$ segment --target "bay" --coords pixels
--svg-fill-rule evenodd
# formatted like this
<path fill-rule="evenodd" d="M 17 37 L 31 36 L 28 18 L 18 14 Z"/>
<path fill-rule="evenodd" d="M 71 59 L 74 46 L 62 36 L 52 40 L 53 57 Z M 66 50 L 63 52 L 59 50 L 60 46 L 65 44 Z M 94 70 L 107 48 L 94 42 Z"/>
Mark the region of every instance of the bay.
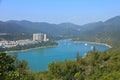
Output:
<path fill-rule="evenodd" d="M 40 71 L 44 71 L 47 70 L 48 64 L 52 62 L 60 61 L 71 60 L 75 60 L 76 56 L 77 51 L 78 52 L 80 56 L 85 56 L 85 55 L 88 51 L 92 50 L 93 46 L 95 46 L 98 51 L 104 51 L 110 48 L 104 45 L 97 44 L 93 44 L 84 42 L 75 42 L 68 40 L 60 40 L 59 42 L 58 40 L 58 44 L 57 46 L 42 48 L 35 49 L 24 51 L 17 52 L 18 58 L 18 60 L 26 60 L 28 63 L 31 71 L 36 71 L 36 72 Z"/>

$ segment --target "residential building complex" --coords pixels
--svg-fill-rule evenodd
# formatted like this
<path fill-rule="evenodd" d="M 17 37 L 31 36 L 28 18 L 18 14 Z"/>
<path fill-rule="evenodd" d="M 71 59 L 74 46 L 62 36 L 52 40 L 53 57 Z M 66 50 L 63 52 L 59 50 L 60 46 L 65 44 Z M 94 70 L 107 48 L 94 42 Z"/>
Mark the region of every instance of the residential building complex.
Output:
<path fill-rule="evenodd" d="M 41 41 L 39 42 L 43 41 L 47 41 L 47 35 L 42 33 L 34 33 L 33 36 L 33 41 Z"/>
<path fill-rule="evenodd" d="M 32 44 L 36 44 L 43 41 L 45 42 L 48 41 L 47 36 L 46 34 L 40 33 L 34 33 L 33 36 L 33 40 L 27 39 L 23 40 L 11 41 L 1 40 L 0 43 L 0 48 L 8 48 L 15 47 L 19 45 L 22 46 Z"/>

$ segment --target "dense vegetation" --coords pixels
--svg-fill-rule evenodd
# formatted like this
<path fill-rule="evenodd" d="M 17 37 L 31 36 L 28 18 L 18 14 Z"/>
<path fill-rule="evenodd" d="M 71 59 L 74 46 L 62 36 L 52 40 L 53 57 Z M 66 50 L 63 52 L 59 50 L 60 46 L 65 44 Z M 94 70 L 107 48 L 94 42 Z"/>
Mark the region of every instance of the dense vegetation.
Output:
<path fill-rule="evenodd" d="M 33 35 L 31 34 L 18 33 L 16 33 L 12 34 L 0 35 L 0 39 L 2 40 L 6 39 L 4 40 L 12 40 L 10 41 L 15 40 L 28 39 L 32 39 Z"/>
<path fill-rule="evenodd" d="M 0 80 L 34 80 L 34 77 L 33 76 L 29 71 L 28 65 L 26 61 L 19 61 L 17 60 L 17 56 L 12 57 L 14 56 L 10 56 L 5 53 L 0 53 Z"/>
<path fill-rule="evenodd" d="M 103 52 L 99 52 L 95 51 L 89 52 L 87 54 L 84 58 L 80 57 L 79 58 L 77 54 L 76 61 L 68 61 L 68 60 L 64 62 L 54 62 L 50 64 L 49 63 L 48 70 L 45 74 L 44 72 L 43 80 L 119 80 L 120 78 L 120 61 L 119 63 L 120 59 L 120 46 L 119 48 L 115 48 L 108 51 Z"/>

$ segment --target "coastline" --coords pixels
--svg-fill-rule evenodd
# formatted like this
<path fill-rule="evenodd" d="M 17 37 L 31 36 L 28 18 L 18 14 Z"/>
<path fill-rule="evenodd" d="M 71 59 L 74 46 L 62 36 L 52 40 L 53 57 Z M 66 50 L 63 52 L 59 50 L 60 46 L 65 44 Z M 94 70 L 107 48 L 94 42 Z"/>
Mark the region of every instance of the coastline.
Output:
<path fill-rule="evenodd" d="M 20 52 L 28 51 L 33 49 L 37 49 L 46 48 L 57 46 L 55 45 L 51 46 L 45 46 L 32 48 L 27 49 L 23 50 L 19 50 L 9 51 L 5 51 L 5 53 L 9 53 Z"/>
<path fill-rule="evenodd" d="M 11 53 L 18 52 L 22 52 L 34 49 L 47 48 L 56 46 L 57 45 L 54 45 L 50 46 L 45 46 L 32 48 L 21 50 L 8 51 L 5 51 L 5 53 Z M 87 41 L 72 41 L 74 42 L 81 42 L 85 43 L 94 44 L 104 45 L 110 48 L 112 48 L 112 46 L 105 43 L 92 42 Z M 71 41 L 73 40 L 69 39 Z"/>
<path fill-rule="evenodd" d="M 83 41 L 73 41 L 76 42 L 82 42 L 92 44 L 97 44 L 104 45 L 110 48 L 112 48 L 112 46 L 105 43 L 101 43 L 95 42 Z"/>

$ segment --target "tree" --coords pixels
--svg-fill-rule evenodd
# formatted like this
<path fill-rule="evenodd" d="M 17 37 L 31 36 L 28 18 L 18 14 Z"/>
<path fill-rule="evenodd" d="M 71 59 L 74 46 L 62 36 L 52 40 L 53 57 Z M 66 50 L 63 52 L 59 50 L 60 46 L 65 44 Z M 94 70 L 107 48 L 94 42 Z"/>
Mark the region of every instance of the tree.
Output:
<path fill-rule="evenodd" d="M 4 77 L 8 75 L 8 72 L 13 71 L 14 71 L 14 67 L 15 67 L 13 63 L 14 63 L 14 58 L 4 53 L 0 53 L 0 79 L 3 80 L 6 78 Z"/>
<path fill-rule="evenodd" d="M 78 52 L 77 51 L 76 58 L 77 63 L 79 61 L 79 57 L 80 57 Z"/>
<path fill-rule="evenodd" d="M 94 45 L 93 47 L 93 51 L 95 54 L 96 51 L 96 47 Z"/>

